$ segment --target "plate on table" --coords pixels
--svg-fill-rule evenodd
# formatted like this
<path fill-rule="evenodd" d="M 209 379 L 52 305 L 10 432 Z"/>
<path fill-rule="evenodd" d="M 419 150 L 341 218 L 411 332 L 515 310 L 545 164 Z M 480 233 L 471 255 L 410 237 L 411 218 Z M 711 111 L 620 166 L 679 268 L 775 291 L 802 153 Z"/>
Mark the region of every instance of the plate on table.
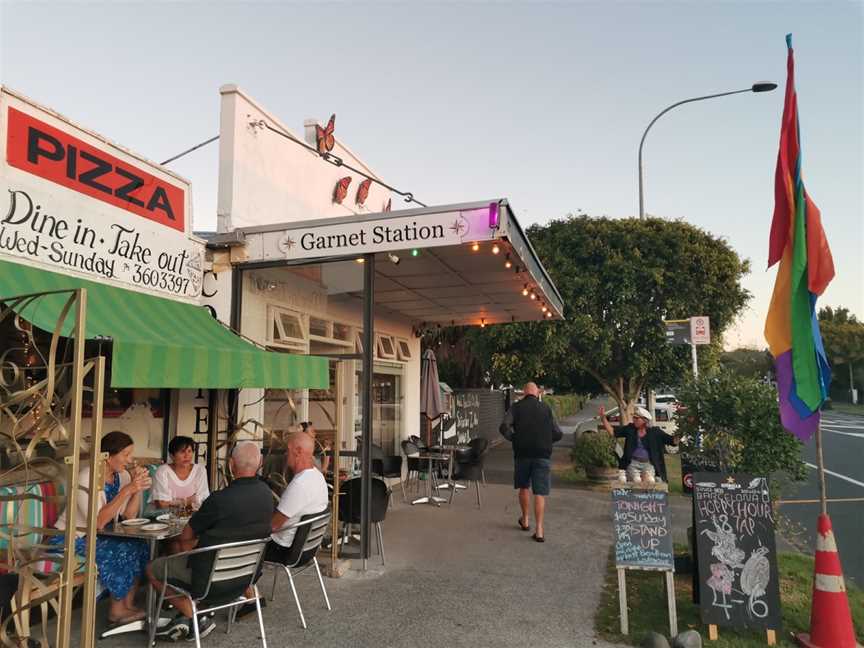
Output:
<path fill-rule="evenodd" d="M 145 524 L 140 527 L 142 531 L 155 532 L 162 531 L 168 529 L 169 525 L 164 523 L 158 522 L 151 523 Z"/>
<path fill-rule="evenodd" d="M 137 527 L 138 526 L 146 525 L 150 521 L 146 518 L 133 518 L 129 519 L 121 520 L 121 524 L 125 526 Z"/>
<path fill-rule="evenodd" d="M 160 522 L 170 522 L 171 518 L 171 517 L 170 513 L 165 513 L 158 515 L 155 519 Z"/>

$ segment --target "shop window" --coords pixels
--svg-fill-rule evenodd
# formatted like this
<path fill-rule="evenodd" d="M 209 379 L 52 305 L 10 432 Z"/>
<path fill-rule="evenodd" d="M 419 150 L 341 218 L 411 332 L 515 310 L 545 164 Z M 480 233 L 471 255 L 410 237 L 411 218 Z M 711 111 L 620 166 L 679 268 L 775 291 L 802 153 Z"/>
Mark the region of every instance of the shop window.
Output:
<path fill-rule="evenodd" d="M 400 361 L 409 361 L 412 359 L 412 355 L 410 347 L 407 340 L 401 339 L 396 339 L 397 351 L 397 359 Z"/>
<path fill-rule="evenodd" d="M 267 342 L 272 346 L 307 353 L 308 349 L 308 337 L 306 333 L 302 317 L 299 313 L 272 306 L 267 308 L 270 321 L 268 329 L 271 338 Z"/>
<path fill-rule="evenodd" d="M 310 317 L 309 331 L 311 336 L 328 339 L 332 337 L 330 332 L 331 322 L 315 317 Z"/>
<path fill-rule="evenodd" d="M 384 359 L 388 359 L 392 360 L 396 359 L 396 351 L 394 343 L 394 339 L 390 336 L 380 334 L 376 336 L 377 357 Z"/>
<path fill-rule="evenodd" d="M 337 340 L 348 342 L 350 342 L 351 338 L 351 328 L 346 324 L 335 322 L 333 324 L 333 332 L 332 337 Z"/>

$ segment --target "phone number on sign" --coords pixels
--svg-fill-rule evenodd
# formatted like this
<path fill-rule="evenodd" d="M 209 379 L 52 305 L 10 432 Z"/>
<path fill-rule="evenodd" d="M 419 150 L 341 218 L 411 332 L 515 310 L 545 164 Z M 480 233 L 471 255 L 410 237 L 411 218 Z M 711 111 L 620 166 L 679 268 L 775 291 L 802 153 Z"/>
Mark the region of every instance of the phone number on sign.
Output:
<path fill-rule="evenodd" d="M 184 278 L 167 271 L 144 267 L 139 264 L 135 264 L 133 272 L 133 281 L 141 285 L 160 289 L 170 291 L 177 294 L 185 294 L 189 286 L 190 278 Z"/>

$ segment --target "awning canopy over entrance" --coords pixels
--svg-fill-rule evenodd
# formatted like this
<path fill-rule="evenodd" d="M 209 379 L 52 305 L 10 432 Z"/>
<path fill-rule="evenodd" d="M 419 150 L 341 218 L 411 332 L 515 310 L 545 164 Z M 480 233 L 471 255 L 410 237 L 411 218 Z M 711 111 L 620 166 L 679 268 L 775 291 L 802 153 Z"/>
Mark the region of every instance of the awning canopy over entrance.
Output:
<path fill-rule="evenodd" d="M 377 312 L 397 315 L 418 325 L 476 325 L 563 318 L 563 301 L 505 199 L 480 202 L 246 228 L 211 238 L 211 243 L 245 243 L 248 262 L 244 267 L 262 267 L 325 260 L 376 253 L 375 305 Z M 331 298 L 362 298 L 362 290 L 347 290 L 331 285 Z M 358 287 L 363 273 L 357 265 Z"/>
<path fill-rule="evenodd" d="M 206 308 L 170 300 L 0 260 L 0 300 L 7 301 L 19 295 L 82 288 L 87 288 L 86 338 L 110 339 L 112 343 L 111 387 L 200 388 L 325 388 L 330 384 L 326 358 L 285 354 L 262 350 L 232 332 L 212 317 Z M 49 294 L 28 302 L 18 310 L 20 316 L 39 328 L 50 332 L 54 330 L 68 294 Z M 63 335 L 71 333 L 73 318 L 68 316 Z"/>

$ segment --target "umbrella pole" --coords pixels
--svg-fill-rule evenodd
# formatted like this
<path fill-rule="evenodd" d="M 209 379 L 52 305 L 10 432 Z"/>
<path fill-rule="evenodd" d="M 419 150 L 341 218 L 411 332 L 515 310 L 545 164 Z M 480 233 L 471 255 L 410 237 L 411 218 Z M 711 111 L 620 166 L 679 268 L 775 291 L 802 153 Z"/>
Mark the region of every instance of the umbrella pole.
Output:
<path fill-rule="evenodd" d="M 367 567 L 367 562 L 370 555 L 371 507 L 371 446 L 373 425 L 372 414 L 372 396 L 374 328 L 374 288 L 375 254 L 364 254 L 364 292 L 363 315 L 363 412 L 361 446 L 361 557 L 364 572 Z"/>

